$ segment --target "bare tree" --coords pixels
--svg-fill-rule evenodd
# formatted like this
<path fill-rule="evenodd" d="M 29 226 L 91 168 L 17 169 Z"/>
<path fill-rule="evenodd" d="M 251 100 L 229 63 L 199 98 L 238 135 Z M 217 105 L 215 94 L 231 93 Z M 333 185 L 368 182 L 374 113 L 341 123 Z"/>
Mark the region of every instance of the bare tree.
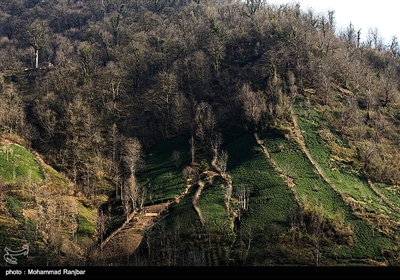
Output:
<path fill-rule="evenodd" d="M 397 58 L 399 56 L 400 52 L 399 44 L 397 36 L 392 36 L 389 48 L 390 48 L 391 53 L 392 57 Z"/>
<path fill-rule="evenodd" d="M 242 87 L 239 95 L 242 102 L 245 116 L 247 120 L 251 122 L 254 127 L 257 128 L 261 120 L 263 115 L 267 110 L 265 99 L 262 91 L 252 91 L 249 84 L 245 83 Z"/>
<path fill-rule="evenodd" d="M 189 141 L 190 145 L 190 150 L 191 160 L 191 164 L 193 165 L 195 161 L 196 145 L 194 138 L 194 136 L 192 135 Z"/>
<path fill-rule="evenodd" d="M 383 42 L 382 37 L 381 37 L 377 28 L 369 28 L 367 34 L 367 46 L 377 49 L 379 51 L 381 51 L 382 50 L 384 45 Z"/>
<path fill-rule="evenodd" d="M 216 163 L 218 158 L 219 152 L 220 147 L 222 142 L 222 138 L 221 133 L 216 133 L 211 141 L 211 151 L 213 155 L 213 162 Z"/>
<path fill-rule="evenodd" d="M 142 160 L 142 145 L 138 139 L 136 138 L 130 138 L 124 142 L 124 150 L 125 154 L 123 158 L 129 169 L 130 173 L 131 174 L 135 174 Z"/>
<path fill-rule="evenodd" d="M 228 152 L 226 150 L 222 150 L 220 154 L 217 159 L 217 165 L 222 175 L 224 175 L 226 171 L 227 167 L 228 157 Z"/>
<path fill-rule="evenodd" d="M 39 50 L 43 48 L 48 43 L 48 39 L 50 32 L 47 21 L 36 19 L 32 22 L 27 23 L 27 26 L 25 31 L 25 35 L 26 39 L 30 46 L 34 49 L 35 55 L 35 61 L 34 68 L 39 68 Z"/>
<path fill-rule="evenodd" d="M 294 73 L 292 71 L 288 71 L 288 76 L 289 90 L 289 94 L 290 100 L 292 103 L 294 102 L 296 98 L 298 93 L 298 89 L 296 85 L 296 81 Z"/>
<path fill-rule="evenodd" d="M 157 96 L 158 100 L 156 100 L 156 104 L 160 107 L 158 109 L 164 119 L 165 128 L 165 134 L 168 138 L 170 134 L 170 125 L 173 123 L 172 118 L 172 112 L 174 97 L 177 93 L 178 90 L 177 77 L 174 73 L 163 71 L 158 74 L 157 79 L 158 83 L 157 88 Z"/>
<path fill-rule="evenodd" d="M 369 168 L 371 163 L 373 162 L 374 158 L 379 157 L 379 153 L 376 147 L 377 146 L 372 143 L 368 142 L 366 144 L 361 147 L 360 152 L 361 158 L 364 163 L 364 165 L 363 167 L 365 171 L 368 171 Z"/>
<path fill-rule="evenodd" d="M 265 3 L 265 0 L 246 0 L 247 15 L 250 17 L 253 17 L 256 12 L 262 8 Z"/>
<path fill-rule="evenodd" d="M 318 206 L 311 210 L 310 217 L 310 222 L 309 226 L 311 231 L 311 237 L 314 247 L 315 266 L 319 266 L 320 260 L 321 248 L 322 244 L 321 244 L 323 237 L 324 234 L 323 229 L 325 221 L 324 213 L 324 209 L 322 205 Z"/>
<path fill-rule="evenodd" d="M 242 228 L 240 229 L 239 236 L 240 240 L 239 255 L 240 260 L 244 263 L 247 261 L 254 236 L 254 232 L 250 226 L 246 226 L 248 227 Z"/>
<path fill-rule="evenodd" d="M 24 127 L 25 118 L 22 99 L 20 95 L 16 89 L 12 85 L 6 85 L 3 90 L 2 94 L 0 96 L 0 130 L 11 134 L 13 133 L 17 133 L 21 132 Z"/>
<path fill-rule="evenodd" d="M 108 214 L 107 214 L 101 209 L 100 209 L 98 217 L 97 222 L 98 233 L 100 238 L 100 244 L 103 243 L 104 237 L 106 233 L 110 222 L 110 218 Z M 100 258 L 103 259 L 103 246 L 100 246 Z"/>
<path fill-rule="evenodd" d="M 183 92 L 179 91 L 173 95 L 172 108 L 172 124 L 175 132 L 179 134 L 186 132 L 189 129 L 190 125 L 190 104 Z"/>
<path fill-rule="evenodd" d="M 387 67 L 381 77 L 382 91 L 382 98 L 380 99 L 383 99 L 382 103 L 382 107 L 387 107 L 393 101 L 394 101 L 397 91 L 398 93 L 397 86 L 396 73 L 396 68 L 391 65 Z"/>
<path fill-rule="evenodd" d="M 55 99 L 56 97 L 53 92 L 48 92 L 42 99 L 42 100 L 37 102 L 34 108 L 35 113 L 41 124 L 44 129 L 49 137 L 52 138 L 54 135 L 56 129 L 57 121 L 57 116 L 56 112 L 52 109 L 52 105 L 55 103 Z"/>
<path fill-rule="evenodd" d="M 199 146 L 205 147 L 211 144 L 211 140 L 215 132 L 216 122 L 216 118 L 212 109 L 211 105 L 205 102 L 201 102 L 196 106 L 195 121 L 196 129 L 195 133 L 196 137 L 199 141 Z"/>
<path fill-rule="evenodd" d="M 239 185 L 234 191 L 234 197 L 236 198 L 237 202 L 236 209 L 237 207 L 238 217 L 240 221 L 241 214 L 243 211 L 247 211 L 249 206 L 249 202 L 250 194 L 251 192 L 249 187 L 245 185 L 241 184 L 243 185 Z"/>
<path fill-rule="evenodd" d="M 140 142 L 137 138 L 130 138 L 125 142 L 124 146 L 125 150 L 125 154 L 123 158 L 128 168 L 130 173 L 125 185 L 125 202 L 128 196 L 131 203 L 131 207 L 130 211 L 135 211 L 137 204 L 139 196 L 139 187 L 136 178 L 136 172 L 138 167 L 142 160 L 142 146 Z M 126 208 L 127 211 L 127 207 Z"/>

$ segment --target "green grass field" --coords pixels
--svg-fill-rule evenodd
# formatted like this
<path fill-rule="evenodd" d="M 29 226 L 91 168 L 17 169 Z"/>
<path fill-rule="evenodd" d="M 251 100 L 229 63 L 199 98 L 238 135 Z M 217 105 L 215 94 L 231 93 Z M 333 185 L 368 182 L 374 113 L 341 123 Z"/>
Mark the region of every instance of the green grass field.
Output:
<path fill-rule="evenodd" d="M 44 180 L 44 176 L 42 168 L 35 158 L 32 153 L 23 147 L 15 144 L 6 145 L 0 146 L 0 177 L 4 182 L 9 183 L 16 183 L 25 186 L 29 184 L 37 184 Z"/>
<path fill-rule="evenodd" d="M 263 254 L 267 246 L 267 240 L 272 240 L 282 230 L 289 228 L 288 219 L 289 212 L 296 204 L 294 197 L 286 183 L 273 168 L 260 147 L 256 143 L 253 134 L 245 134 L 231 143 L 226 147 L 229 153 L 228 167 L 227 171 L 232 176 L 233 182 L 233 193 L 243 186 L 250 189 L 250 197 L 248 209 L 242 213 L 238 237 L 239 239 L 243 238 L 245 242 L 249 242 L 250 237 L 252 241 L 251 251 L 249 253 L 249 258 L 258 258 Z"/>
<path fill-rule="evenodd" d="M 311 119 L 307 119 L 300 113 L 302 108 L 296 107 L 295 108 L 298 112 L 298 122 L 299 126 L 303 132 L 303 136 L 309 151 L 315 161 L 317 161 L 330 181 L 331 185 L 338 189 L 342 193 L 348 194 L 359 202 L 365 207 L 367 211 L 373 211 L 380 213 L 393 214 L 393 210 L 369 187 L 367 181 L 357 174 L 356 170 L 352 170 L 352 167 L 343 163 L 335 161 L 331 156 L 331 152 L 327 144 L 323 142 L 318 132 L 322 127 L 327 127 L 324 123 L 325 121 L 322 117 L 316 110 L 312 110 Z M 400 217 L 397 215 L 396 219 Z"/>
<path fill-rule="evenodd" d="M 76 214 L 77 228 L 76 236 L 80 242 L 93 238 L 96 233 L 97 209 L 84 206 L 78 202 L 78 198 L 72 195 L 69 181 L 65 177 L 50 166 L 36 159 L 33 153 L 18 144 L 8 144 L 0 147 L 0 180 L 9 185 L 2 194 L 4 199 L 1 203 L 6 206 L 0 212 L 0 246 L 16 249 L 25 244 L 29 244 L 29 258 L 18 258 L 18 265 L 35 264 L 42 265 L 46 263 L 46 251 L 49 245 L 43 239 L 48 233 L 43 234 L 43 229 L 38 224 L 44 224 L 44 220 L 38 220 L 38 204 L 42 206 L 42 216 L 47 212 L 58 213 L 44 218 L 53 222 L 51 230 L 54 234 L 57 231 L 59 244 L 71 242 L 71 220 L 66 220 L 65 212 L 70 212 L 72 220 Z"/>
<path fill-rule="evenodd" d="M 307 197 L 307 200 L 322 204 L 328 216 L 332 215 L 337 211 L 342 211 L 345 215 L 345 220 L 351 224 L 356 235 L 354 248 L 347 248 L 341 247 L 329 252 L 334 256 L 345 259 L 349 258 L 360 259 L 369 258 L 378 260 L 382 260 L 381 249 L 392 249 L 396 246 L 393 241 L 375 230 L 363 220 L 354 216 L 349 206 L 348 207 L 340 196 L 338 192 L 349 194 L 369 211 L 381 212 L 388 213 L 392 212 L 386 204 L 371 190 L 366 182 L 354 172 L 347 167 L 347 171 L 343 173 L 343 168 L 338 170 L 330 168 L 331 154 L 329 149 L 319 136 L 318 131 L 322 127 L 323 120 L 317 111 L 313 110 L 310 119 L 307 120 L 301 113 L 303 109 L 295 107 L 298 117 L 298 123 L 303 135 L 308 150 L 313 158 L 322 169 L 325 175 L 329 180 L 329 184 L 322 179 L 315 171 L 310 172 L 313 168 L 299 147 L 294 143 L 282 138 L 276 138 L 267 135 L 264 141 L 270 148 L 272 157 L 278 162 L 280 166 L 290 170 L 295 170 L 294 175 L 296 185 L 295 189 L 300 198 Z M 315 190 L 310 191 L 310 185 Z"/>
<path fill-rule="evenodd" d="M 229 221 L 230 219 L 228 211 L 225 206 L 224 193 L 224 187 L 227 183 L 220 177 L 215 179 L 210 182 L 206 182 L 204 188 L 201 193 L 199 200 L 199 207 L 206 224 L 211 228 L 213 227 L 217 230 L 221 228 L 229 226 Z"/>
<path fill-rule="evenodd" d="M 144 165 L 138 175 L 139 184 L 148 189 L 148 199 L 147 203 L 153 204 L 159 202 L 174 199 L 186 189 L 186 183 L 184 180 L 182 173 L 183 166 L 187 164 L 189 160 L 189 141 L 183 137 L 163 142 L 154 147 L 144 158 Z M 179 154 L 178 158 L 174 157 L 174 153 Z"/>

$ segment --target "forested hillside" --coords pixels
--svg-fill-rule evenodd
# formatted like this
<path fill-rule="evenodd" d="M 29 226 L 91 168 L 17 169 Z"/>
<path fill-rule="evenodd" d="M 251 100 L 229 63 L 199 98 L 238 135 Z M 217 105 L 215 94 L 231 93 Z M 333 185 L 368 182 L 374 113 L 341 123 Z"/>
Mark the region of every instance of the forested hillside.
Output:
<path fill-rule="evenodd" d="M 0 2 L 0 179 L 0 221 L 2 225 L 0 247 L 29 243 L 33 249 L 26 264 L 149 265 L 189 266 L 198 265 L 321 265 L 350 264 L 399 265 L 400 181 L 400 47 L 396 37 L 385 46 L 377 30 L 369 31 L 366 41 L 361 40 L 361 30 L 350 24 L 346 29 L 337 29 L 334 10 L 320 15 L 312 10 L 304 11 L 296 4 L 274 6 L 263 0 L 84 0 L 20 0 Z M 21 158 L 30 158 L 29 169 Z M 17 158 L 17 146 L 25 149 Z M 41 227 L 47 218 L 47 228 Z"/>

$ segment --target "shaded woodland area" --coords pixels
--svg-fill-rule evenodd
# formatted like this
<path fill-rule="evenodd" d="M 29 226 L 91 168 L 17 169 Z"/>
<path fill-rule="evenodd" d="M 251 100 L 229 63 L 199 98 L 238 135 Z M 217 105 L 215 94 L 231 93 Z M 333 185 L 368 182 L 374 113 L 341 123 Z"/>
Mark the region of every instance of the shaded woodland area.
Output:
<path fill-rule="evenodd" d="M 228 155 L 219 148 L 225 139 L 219 138 L 225 127 L 234 124 L 252 132 L 278 131 L 284 135 L 290 120 L 290 108 L 300 98 L 310 108 L 316 106 L 332 127 L 356 153 L 348 156 L 346 162 L 373 183 L 400 185 L 400 113 L 399 108 L 400 48 L 396 37 L 385 46 L 377 30 L 369 30 L 366 41 L 361 41 L 360 30 L 351 25 L 339 31 L 335 24 L 335 11 L 324 14 L 301 10 L 297 4 L 274 6 L 263 0 L 234 1 L 186 0 L 19 0 L 0 2 L 0 132 L 6 138 L 20 138 L 73 183 L 74 191 L 83 193 L 99 209 L 111 199 L 122 205 L 126 216 L 144 206 L 150 191 L 142 189 L 136 178 L 143 172 L 143 159 L 147 150 L 157 143 L 182 136 L 189 140 L 190 148 L 187 177 L 193 176 L 205 155 L 215 159 L 221 174 L 226 172 Z M 180 158 L 176 155 L 176 164 L 181 165 Z M 102 223 L 101 233 L 108 232 Z"/>

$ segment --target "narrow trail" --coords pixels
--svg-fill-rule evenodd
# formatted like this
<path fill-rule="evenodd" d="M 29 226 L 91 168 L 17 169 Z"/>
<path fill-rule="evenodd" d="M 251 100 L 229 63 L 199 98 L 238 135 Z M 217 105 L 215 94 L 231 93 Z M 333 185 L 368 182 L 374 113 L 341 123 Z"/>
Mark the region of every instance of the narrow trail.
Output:
<path fill-rule="evenodd" d="M 295 135 L 294 139 L 300 146 L 302 150 L 323 180 L 330 185 L 331 185 L 329 178 L 328 179 L 322 169 L 317 162 L 315 162 L 310 153 L 305 143 L 300 127 L 298 126 L 297 117 L 294 112 L 292 106 L 290 109 L 291 118 L 293 123 Z M 338 191 L 334 186 L 333 188 L 337 191 Z"/>
<path fill-rule="evenodd" d="M 160 218 L 161 214 L 166 211 L 169 206 L 172 202 L 167 202 L 163 203 L 142 207 L 144 208 L 135 211 L 131 213 L 123 224 L 113 232 L 100 244 L 100 248 L 103 249 L 109 241 L 122 231 L 132 227 L 136 227 L 137 229 L 144 230 L 152 226 L 157 219 Z"/>
<path fill-rule="evenodd" d="M 228 183 L 226 187 L 228 188 L 227 193 L 233 194 L 232 193 L 233 188 L 232 179 L 229 174 L 226 173 L 221 171 L 217 164 L 217 159 L 214 157 L 211 162 L 211 166 L 218 172 L 210 171 L 206 171 L 201 175 L 205 176 L 205 178 L 210 180 L 211 179 L 216 176 L 221 176 Z M 200 179 L 197 183 L 199 187 L 196 192 L 193 198 L 192 202 L 193 206 L 199 217 L 199 219 L 203 227 L 205 225 L 205 221 L 199 206 L 199 202 L 201 194 L 206 184 L 202 181 Z M 228 211 L 230 211 L 229 202 L 228 200 L 225 200 L 225 206 Z"/>
<path fill-rule="evenodd" d="M 297 117 L 293 110 L 292 106 L 290 109 L 291 118 L 293 123 L 295 135 L 294 139 L 295 139 L 302 149 L 302 150 L 323 180 L 329 185 L 330 185 L 333 190 L 341 196 L 343 200 L 346 204 L 351 205 L 352 203 L 348 200 L 352 199 L 347 194 L 343 194 L 330 180 L 316 161 L 312 157 L 306 145 L 300 128 L 298 124 Z M 392 203 L 373 186 L 372 182 L 368 179 L 368 184 L 371 190 L 391 208 L 395 211 L 400 213 L 400 208 L 396 206 Z"/>
<path fill-rule="evenodd" d="M 380 198 L 395 211 L 398 213 L 400 213 L 400 207 L 398 207 L 391 202 L 387 197 L 380 193 L 378 189 L 375 187 L 370 179 L 368 179 L 368 184 L 369 186 L 378 197 Z"/>
<path fill-rule="evenodd" d="M 138 247 L 143 237 L 141 233 L 155 224 L 158 220 L 162 218 L 164 213 L 166 213 L 170 205 L 176 203 L 180 203 L 181 199 L 187 194 L 192 186 L 191 184 L 187 184 L 185 190 L 177 197 L 173 200 L 158 204 L 146 206 L 141 209 L 136 210 L 129 215 L 124 223 L 101 242 L 100 247 L 101 251 L 109 242 L 114 239 L 121 233 L 130 229 L 135 228 L 137 233 L 132 233 L 137 236 L 135 243 L 132 247 Z"/>
<path fill-rule="evenodd" d="M 187 183 L 185 190 L 174 199 L 163 203 L 146 206 L 131 213 L 123 224 L 102 241 L 100 245 L 100 250 L 106 249 L 108 243 L 112 243 L 112 240 L 119 240 L 119 235 L 123 235 L 125 232 L 130 231 L 131 241 L 131 251 L 137 248 L 141 242 L 143 237 L 143 232 L 154 225 L 158 221 L 165 216 L 170 205 L 178 203 L 188 194 L 190 189 L 195 184 Z M 198 202 L 203 188 L 204 188 L 204 182 L 198 180 L 199 188 L 195 194 L 192 202 L 203 226 L 204 226 L 204 219 L 198 206 Z M 206 175 L 209 179 L 217 174 L 217 173 L 208 174 L 206 171 Z"/>
<path fill-rule="evenodd" d="M 303 152 L 314 167 L 321 178 L 336 192 L 342 197 L 344 201 L 348 201 L 348 197 L 342 194 L 336 186 L 331 183 L 329 179 L 325 174 L 321 167 L 319 165 L 312 157 L 306 145 L 300 128 L 298 124 L 297 117 L 294 112 L 292 106 L 290 109 L 290 113 L 292 121 L 294 128 L 295 137 L 294 138 L 301 148 Z"/>
<path fill-rule="evenodd" d="M 200 179 L 197 183 L 199 187 L 198 188 L 193 198 L 192 203 L 195 210 L 199 217 L 199 219 L 203 227 L 205 224 L 205 220 L 203 216 L 199 206 L 199 202 L 201 195 L 202 192 L 205 186 L 205 183 L 201 180 Z M 216 176 L 220 176 L 225 179 L 228 183 L 227 188 L 229 188 L 228 192 L 232 193 L 232 180 L 228 174 L 224 173 L 219 173 L 212 171 L 206 171 L 201 175 L 206 176 L 205 178 L 209 180 Z M 226 200 L 226 206 L 229 211 L 229 204 Z M 213 167 L 220 172 L 216 166 Z"/>
<path fill-rule="evenodd" d="M 268 160 L 273 167 L 275 171 L 279 173 L 282 178 L 284 179 L 288 186 L 290 190 L 291 190 L 298 205 L 300 205 L 300 201 L 294 189 L 295 186 L 294 179 L 289 176 L 283 172 L 272 158 L 267 148 L 264 144 L 263 140 L 260 139 L 258 134 L 254 132 L 254 136 L 258 145 L 261 147 Z"/>
<path fill-rule="evenodd" d="M 199 207 L 199 200 L 201 193 L 204 188 L 204 182 L 202 181 L 198 181 L 198 186 L 199 186 L 193 198 L 192 202 L 193 206 L 199 217 L 200 221 L 202 225 L 203 227 L 205 223 L 205 222 Z"/>
<path fill-rule="evenodd" d="M 294 137 L 293 137 L 298 144 L 301 148 L 303 152 L 314 167 L 316 171 L 323 180 L 340 196 L 347 206 L 348 205 L 352 210 L 353 208 L 353 213 L 357 216 L 357 211 L 354 207 L 354 199 L 348 194 L 342 192 L 333 184 L 331 182 L 317 162 L 313 159 L 305 143 L 305 141 L 298 123 L 296 114 L 294 112 L 292 107 L 290 107 L 290 113 L 293 125 Z"/>

